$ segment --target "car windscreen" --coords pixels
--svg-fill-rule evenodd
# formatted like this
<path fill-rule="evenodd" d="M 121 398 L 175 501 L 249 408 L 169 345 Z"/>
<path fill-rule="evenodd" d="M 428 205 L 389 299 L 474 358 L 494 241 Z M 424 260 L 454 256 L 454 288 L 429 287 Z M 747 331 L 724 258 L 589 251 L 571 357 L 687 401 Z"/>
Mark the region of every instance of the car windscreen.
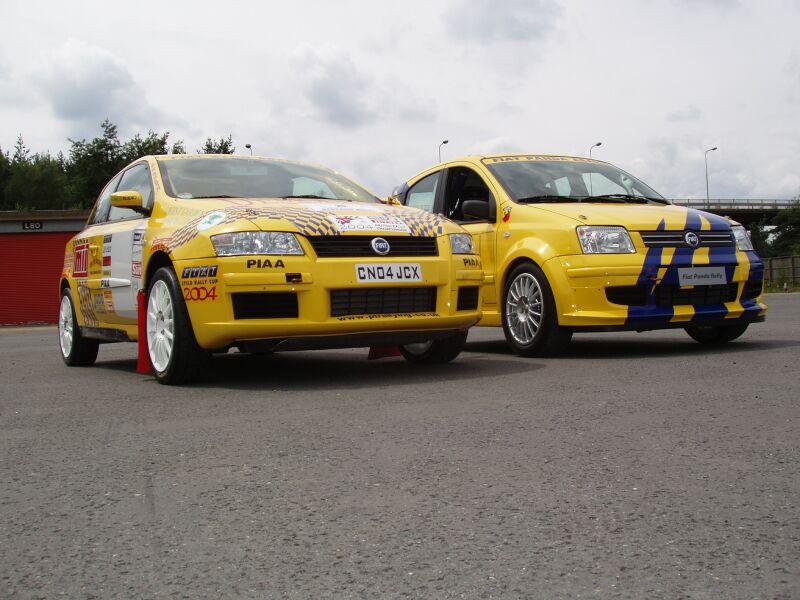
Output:
<path fill-rule="evenodd" d="M 518 202 L 567 202 L 571 201 L 647 203 L 651 202 L 668 203 L 660 194 L 639 180 L 612 165 L 598 161 L 567 158 L 557 159 L 501 159 L 484 160 L 488 168 L 504 187 L 512 199 Z"/>
<path fill-rule="evenodd" d="M 167 196 L 181 199 L 287 197 L 325 198 L 365 202 L 379 202 L 378 198 L 348 179 L 329 169 L 286 161 L 240 157 L 199 157 L 157 160 Z"/>

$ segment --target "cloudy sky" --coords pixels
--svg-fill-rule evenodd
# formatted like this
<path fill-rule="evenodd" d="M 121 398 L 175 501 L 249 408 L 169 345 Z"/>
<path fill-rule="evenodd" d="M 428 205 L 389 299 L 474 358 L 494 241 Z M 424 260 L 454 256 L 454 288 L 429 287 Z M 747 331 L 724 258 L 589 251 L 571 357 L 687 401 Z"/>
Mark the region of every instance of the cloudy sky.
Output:
<path fill-rule="evenodd" d="M 592 143 L 603 141 L 592 153 L 640 177 L 664 194 L 676 198 L 705 197 L 704 149 L 720 147 L 707 157 L 712 198 L 790 198 L 800 191 L 800 2 L 789 0 L 464 0 L 382 2 L 356 0 L 275 2 L 255 1 L 160 0 L 55 2 L 0 0 L 0 148 L 9 151 L 20 133 L 32 151 L 67 151 L 70 139 L 94 138 L 106 117 L 118 125 L 122 139 L 150 130 L 170 132 L 170 141 L 183 139 L 188 150 L 199 148 L 207 137 L 233 136 L 238 153 L 250 142 L 256 154 L 325 163 L 353 177 L 380 194 L 437 161 L 438 142 L 449 139 L 442 158 L 485 152 L 526 152 L 586 155 Z"/>

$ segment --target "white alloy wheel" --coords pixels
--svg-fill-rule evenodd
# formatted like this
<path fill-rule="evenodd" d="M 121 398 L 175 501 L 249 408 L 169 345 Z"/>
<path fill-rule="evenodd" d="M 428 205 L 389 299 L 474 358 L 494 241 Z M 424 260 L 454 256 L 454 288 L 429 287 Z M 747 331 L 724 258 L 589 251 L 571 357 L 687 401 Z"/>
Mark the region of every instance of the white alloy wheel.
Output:
<path fill-rule="evenodd" d="M 536 278 L 529 273 L 522 273 L 514 279 L 509 289 L 506 300 L 506 316 L 508 328 L 515 341 L 524 345 L 530 344 L 536 337 L 542 324 L 543 312 L 543 295 L 541 287 Z"/>
<path fill-rule="evenodd" d="M 164 372 L 168 366 L 173 353 L 175 341 L 175 321 L 174 317 L 175 307 L 168 286 L 164 280 L 156 280 L 149 294 L 147 313 L 147 334 L 148 348 L 151 361 L 157 372 Z"/>
<path fill-rule="evenodd" d="M 73 346 L 74 329 L 73 312 L 71 302 L 68 296 L 64 295 L 61 300 L 59 318 L 59 336 L 61 352 L 63 357 L 69 357 Z"/>

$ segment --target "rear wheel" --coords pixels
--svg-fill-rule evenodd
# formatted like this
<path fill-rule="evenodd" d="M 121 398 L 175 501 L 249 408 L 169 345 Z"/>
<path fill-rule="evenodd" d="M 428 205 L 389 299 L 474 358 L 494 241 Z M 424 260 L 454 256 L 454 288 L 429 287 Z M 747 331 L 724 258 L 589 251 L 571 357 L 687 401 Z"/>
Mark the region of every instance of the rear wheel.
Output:
<path fill-rule="evenodd" d="M 414 364 L 441 364 L 452 361 L 459 355 L 465 344 L 467 337 L 467 331 L 462 331 L 443 339 L 413 344 L 401 345 L 400 350 L 405 359 Z"/>
<path fill-rule="evenodd" d="M 77 323 L 72 295 L 70 288 L 63 288 L 59 312 L 59 341 L 62 358 L 68 366 L 90 366 L 94 364 L 97 357 L 99 345 L 97 340 L 88 339 L 83 336 Z"/>
<path fill-rule="evenodd" d="M 728 325 L 706 326 L 702 325 L 687 327 L 685 329 L 689 336 L 698 342 L 704 344 L 719 344 L 731 341 L 739 337 L 745 332 L 750 323 L 735 323 Z"/>
<path fill-rule="evenodd" d="M 147 340 L 149 354 L 156 378 L 160 383 L 169 385 L 187 383 L 197 378 L 202 371 L 209 358 L 208 354 L 197 344 L 183 297 L 174 271 L 168 267 L 163 267 L 156 272 L 148 292 L 146 324 Z"/>
<path fill-rule="evenodd" d="M 523 263 L 514 268 L 508 276 L 503 301 L 503 328 L 507 342 L 515 352 L 523 356 L 550 356 L 562 352 L 571 341 L 572 331 L 558 326 L 556 306 L 552 291 L 544 274 L 537 265 L 529 263 Z"/>

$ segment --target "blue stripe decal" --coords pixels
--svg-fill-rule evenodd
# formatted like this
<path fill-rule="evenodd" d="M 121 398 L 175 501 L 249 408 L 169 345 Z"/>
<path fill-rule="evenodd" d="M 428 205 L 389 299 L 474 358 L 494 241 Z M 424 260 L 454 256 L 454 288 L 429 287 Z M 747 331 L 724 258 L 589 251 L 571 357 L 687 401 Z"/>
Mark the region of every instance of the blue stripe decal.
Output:
<path fill-rule="evenodd" d="M 635 305 L 628 307 L 628 313 L 626 321 L 626 325 L 637 324 L 668 324 L 674 315 L 673 307 L 656 307 L 655 302 L 655 297 L 652 293 L 655 285 L 662 259 L 662 248 L 650 247 L 647 252 L 642 268 L 637 281 L 637 285 L 648 286 L 648 295 L 647 304 L 643 306 Z M 667 226 L 663 218 L 655 230 L 664 231 Z"/>
<path fill-rule="evenodd" d="M 736 245 L 723 247 L 709 247 L 709 266 L 724 266 L 726 275 L 726 280 L 729 284 L 733 281 L 736 268 L 738 263 L 736 253 Z M 724 304 L 710 304 L 708 305 L 694 305 L 694 314 L 690 322 L 699 322 L 711 318 L 716 319 L 723 318 L 728 314 L 728 310 Z M 702 214 L 710 223 L 712 231 L 730 231 L 731 225 L 726 219 L 710 213 L 703 212 Z"/>
<path fill-rule="evenodd" d="M 763 282 L 764 274 L 764 265 L 758 255 L 753 251 L 744 251 L 750 264 L 750 270 L 748 276 L 747 283 L 754 282 Z M 761 307 L 758 303 L 756 298 L 752 298 L 739 302 L 744 309 L 746 314 L 752 312 L 757 314 L 761 311 Z"/>

